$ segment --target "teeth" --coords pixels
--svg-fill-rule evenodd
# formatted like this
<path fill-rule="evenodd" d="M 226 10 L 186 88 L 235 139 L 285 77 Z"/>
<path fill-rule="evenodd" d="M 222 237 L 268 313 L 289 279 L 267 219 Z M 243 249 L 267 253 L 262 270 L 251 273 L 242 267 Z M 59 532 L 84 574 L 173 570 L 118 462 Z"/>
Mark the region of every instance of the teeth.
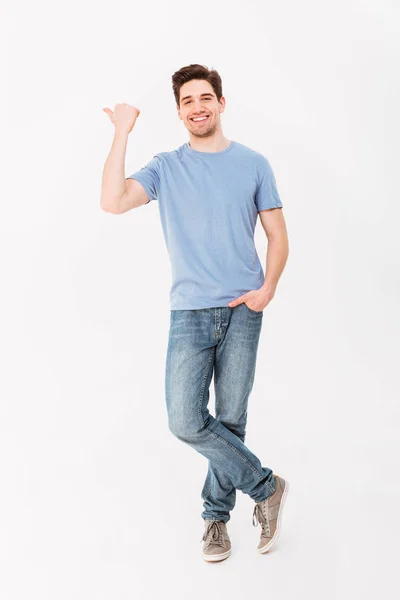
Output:
<path fill-rule="evenodd" d="M 206 115 L 205 117 L 199 118 L 194 118 L 191 120 L 197 121 L 204 120 L 208 117 Z"/>

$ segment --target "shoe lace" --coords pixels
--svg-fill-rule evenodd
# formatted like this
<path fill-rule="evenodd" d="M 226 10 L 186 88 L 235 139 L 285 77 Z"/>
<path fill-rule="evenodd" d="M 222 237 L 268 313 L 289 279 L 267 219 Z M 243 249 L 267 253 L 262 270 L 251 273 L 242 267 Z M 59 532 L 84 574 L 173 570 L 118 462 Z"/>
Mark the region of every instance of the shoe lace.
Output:
<path fill-rule="evenodd" d="M 208 524 L 200 541 L 204 541 L 207 548 L 211 544 L 216 544 L 221 546 L 226 549 L 226 542 L 223 536 L 222 529 L 220 522 L 216 521 L 213 521 Z"/>
<path fill-rule="evenodd" d="M 262 531 L 261 535 L 265 537 L 270 537 L 270 525 L 268 517 L 268 504 L 267 500 L 256 504 L 253 511 L 253 526 L 256 526 L 261 523 Z"/>

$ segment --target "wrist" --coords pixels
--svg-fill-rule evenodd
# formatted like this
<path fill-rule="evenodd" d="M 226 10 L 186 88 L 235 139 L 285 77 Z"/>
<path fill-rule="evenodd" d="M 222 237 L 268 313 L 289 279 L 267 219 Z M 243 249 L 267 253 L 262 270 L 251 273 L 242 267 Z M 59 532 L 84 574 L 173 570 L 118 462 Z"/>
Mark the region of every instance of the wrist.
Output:
<path fill-rule="evenodd" d="M 127 139 L 129 135 L 130 131 L 126 128 L 116 127 L 114 131 L 114 138 L 117 139 Z"/>
<path fill-rule="evenodd" d="M 270 280 L 265 280 L 261 288 L 269 293 L 275 293 L 276 288 L 278 283 Z"/>

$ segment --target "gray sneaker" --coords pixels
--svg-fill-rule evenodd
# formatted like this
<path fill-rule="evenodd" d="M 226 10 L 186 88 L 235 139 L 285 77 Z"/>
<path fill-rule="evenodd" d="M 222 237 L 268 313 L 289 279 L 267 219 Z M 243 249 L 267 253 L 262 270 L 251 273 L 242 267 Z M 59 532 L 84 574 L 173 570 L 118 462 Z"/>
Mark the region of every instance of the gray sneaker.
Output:
<path fill-rule="evenodd" d="M 203 557 L 206 561 L 219 561 L 228 557 L 231 552 L 231 542 L 227 530 L 226 523 L 219 521 L 205 519 L 205 530 L 203 536 L 200 541 L 204 541 L 203 549 L 202 553 Z"/>
<path fill-rule="evenodd" d="M 288 492 L 289 486 L 286 480 L 274 474 L 276 481 L 276 488 L 274 493 L 266 499 L 256 504 L 253 513 L 253 526 L 260 524 L 262 529 L 258 549 L 260 553 L 267 552 L 275 543 L 280 532 L 280 525 L 282 513 L 282 509 Z"/>

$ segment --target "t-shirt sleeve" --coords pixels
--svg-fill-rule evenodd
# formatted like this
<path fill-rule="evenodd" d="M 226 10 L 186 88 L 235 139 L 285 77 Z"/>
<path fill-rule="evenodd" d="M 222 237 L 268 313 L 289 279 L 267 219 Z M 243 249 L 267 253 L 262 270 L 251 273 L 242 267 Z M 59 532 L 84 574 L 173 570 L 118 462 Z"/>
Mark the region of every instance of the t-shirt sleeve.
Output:
<path fill-rule="evenodd" d="M 274 174 L 269 162 L 264 156 L 263 160 L 258 170 L 259 182 L 255 195 L 255 202 L 258 211 L 274 208 L 282 208 L 282 203 L 278 192 Z"/>
<path fill-rule="evenodd" d="M 152 200 L 157 200 L 160 188 L 160 159 L 158 155 L 155 155 L 150 161 L 137 171 L 129 175 L 126 179 L 135 179 L 143 186 L 150 200 L 146 204 Z"/>

